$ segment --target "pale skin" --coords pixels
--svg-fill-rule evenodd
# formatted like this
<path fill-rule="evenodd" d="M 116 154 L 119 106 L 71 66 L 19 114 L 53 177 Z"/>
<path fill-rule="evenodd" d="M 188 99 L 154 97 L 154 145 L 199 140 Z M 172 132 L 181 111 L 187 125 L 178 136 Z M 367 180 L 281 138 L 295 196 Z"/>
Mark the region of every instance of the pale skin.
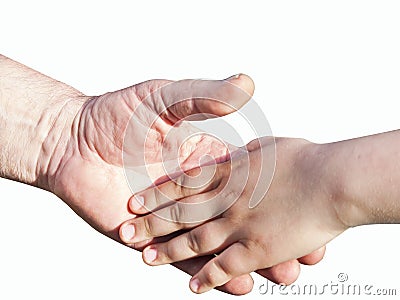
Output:
<path fill-rule="evenodd" d="M 125 129 L 134 109 L 153 91 L 172 82 L 167 80 L 157 80 L 147 81 L 122 90 L 94 97 L 87 96 L 67 85 L 37 72 L 0 54 L 0 176 L 44 189 L 58 196 L 90 225 L 101 233 L 121 243 L 118 231 L 123 222 L 136 216 L 126 206 L 132 195 L 123 172 L 121 147 Z M 132 159 L 143 157 L 143 150 L 152 155 L 147 155 L 147 161 L 154 165 L 151 171 L 154 178 L 166 176 L 161 164 L 159 149 L 167 132 L 172 125 L 188 115 L 196 113 L 210 113 L 219 116 L 232 112 L 225 107 L 212 105 L 206 101 L 199 102 L 195 98 L 181 104 L 170 107 L 167 111 L 159 115 L 158 107 L 167 107 L 182 90 L 192 89 L 193 93 L 205 90 L 211 98 L 222 93 L 233 101 L 238 108 L 247 102 L 254 90 L 253 82 L 247 75 L 241 75 L 226 79 L 233 85 L 239 87 L 248 93 L 248 97 L 237 97 L 234 90 L 221 88 L 221 81 L 208 81 L 190 80 L 180 81 L 160 97 L 148 99 L 150 104 L 144 111 L 144 117 L 156 116 L 156 125 L 150 128 L 151 133 L 144 150 L 138 147 L 144 142 L 140 139 L 144 134 L 142 125 L 134 128 L 137 135 L 132 140 Z M 181 138 L 178 134 L 170 149 L 180 160 L 182 169 L 187 170 L 198 166 L 198 157 L 206 153 L 217 159 L 226 157 L 226 148 L 207 137 L 186 144 L 184 148 L 177 148 Z M 276 282 L 293 282 L 299 275 L 299 263 L 313 264 L 323 259 L 324 247 L 299 259 L 287 261 L 272 267 L 262 268 L 257 272 Z M 248 293 L 252 289 L 253 281 L 248 273 L 231 280 L 218 289 L 237 295 Z M 196 273 L 215 256 L 209 255 L 174 264 L 178 268 L 192 275 Z M 144 243 L 137 243 L 134 248 L 141 250 L 145 246 L 157 241 L 149 239 Z M 182 136 L 194 129 L 188 125 L 181 125 Z"/>
<path fill-rule="evenodd" d="M 257 184 L 266 184 L 262 179 L 257 183 L 258 177 L 254 175 L 260 167 L 261 149 L 266 150 L 274 145 L 270 138 L 262 138 L 247 145 L 249 160 L 244 155 L 218 165 L 217 171 L 210 182 L 200 188 L 179 187 L 174 180 L 136 194 L 143 204 L 132 198 L 130 209 L 137 214 L 154 213 L 126 222 L 121 229 L 121 237 L 127 244 L 185 229 L 184 233 L 166 242 L 152 244 L 143 250 L 143 260 L 150 265 L 162 265 L 216 252 L 220 254 L 208 262 L 191 278 L 190 287 L 193 292 L 202 293 L 228 282 L 231 278 L 300 257 L 321 247 L 349 228 L 369 224 L 400 222 L 400 130 L 328 144 L 316 144 L 302 139 L 276 138 L 276 167 L 271 186 L 259 204 L 254 208 L 249 208 L 249 199 Z M 177 209 L 178 203 L 197 203 L 205 201 L 213 197 L 226 200 L 236 196 L 236 201 L 231 207 L 209 222 L 197 223 L 179 222 L 180 218 L 191 212 L 185 207 Z M 134 227 L 134 235 L 124 236 L 124 227 Z M 196 180 L 199 170 L 190 170 L 189 174 Z M 224 190 L 229 175 L 234 183 Z M 235 190 L 242 182 L 246 182 L 244 190 Z M 203 167 L 200 177 L 207 174 L 207 167 Z M 251 166 L 252 173 L 246 171 L 246 166 Z M 163 203 L 163 208 L 158 208 Z"/>

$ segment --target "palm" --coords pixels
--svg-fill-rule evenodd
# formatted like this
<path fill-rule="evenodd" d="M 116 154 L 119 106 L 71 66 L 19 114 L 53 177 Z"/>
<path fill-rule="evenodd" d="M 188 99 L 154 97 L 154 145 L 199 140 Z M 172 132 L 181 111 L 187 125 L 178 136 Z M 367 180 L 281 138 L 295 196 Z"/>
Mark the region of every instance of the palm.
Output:
<path fill-rule="evenodd" d="M 146 82 L 130 88 L 90 99 L 84 103 L 73 121 L 71 128 L 67 128 L 68 136 L 62 140 L 66 140 L 63 151 L 54 154 L 58 166 L 52 175 L 52 190 L 89 224 L 100 232 L 119 242 L 118 230 L 121 224 L 134 216 L 127 208 L 128 199 L 133 195 L 131 189 L 141 189 L 139 182 L 130 188 L 127 183 L 123 166 L 126 166 L 144 171 L 143 161 L 151 167 L 146 171 L 151 179 L 159 178 L 174 170 L 176 165 L 166 171 L 162 163 L 166 158 L 160 150 L 167 147 L 167 159 L 175 156 L 183 170 L 190 169 L 198 165 L 200 156 L 208 154 L 215 158 L 226 155 L 226 147 L 207 136 L 198 136 L 182 143 L 189 134 L 197 132 L 196 128 L 187 124 L 182 125 L 171 135 L 167 135 L 173 127 L 171 120 L 166 115 L 156 116 L 155 123 L 150 126 L 143 126 L 147 116 L 152 120 L 157 112 L 156 101 L 145 110 L 143 115 L 133 115 L 137 123 L 129 122 L 135 109 L 151 91 L 169 82 L 157 80 Z M 217 82 L 199 83 L 200 87 L 190 82 L 189 88 L 196 90 L 203 89 L 210 94 L 210 98 L 224 99 L 232 98 L 232 105 L 238 109 L 250 98 L 247 93 L 252 94 L 254 87 L 248 77 L 244 80 L 232 80 L 244 89 L 245 93 Z M 249 277 L 243 276 L 228 283 L 220 289 L 236 294 L 247 293 L 252 285 Z M 191 274 L 196 273 L 212 256 L 207 256 L 174 265 Z M 195 108 L 200 111 L 221 115 L 231 112 L 213 103 L 212 107 L 207 107 L 207 102 Z M 264 274 L 281 283 L 281 278 L 287 273 L 292 267 L 288 265 L 280 269 L 272 269 Z M 129 147 L 124 147 L 124 135 L 129 123 L 133 134 L 127 134 Z"/>
<path fill-rule="evenodd" d="M 199 158 L 206 154 L 216 158 L 226 155 L 226 147 L 209 136 L 202 135 L 187 139 L 185 138 L 199 130 L 189 124 L 183 124 L 175 128 L 168 113 L 158 111 L 160 107 L 165 107 L 169 100 L 161 98 L 156 100 L 148 96 L 151 92 L 168 83 L 167 81 L 156 80 L 142 83 L 136 86 L 90 99 L 86 101 L 74 120 L 66 152 L 63 156 L 55 177 L 55 191 L 63 199 L 68 199 L 67 203 L 79 215 L 95 228 L 110 237 L 119 241 L 117 229 L 122 222 L 132 217 L 127 207 L 127 203 L 132 194 L 132 189 L 138 190 L 147 187 L 143 178 L 153 181 L 171 172 L 177 171 L 177 162 L 183 171 L 199 165 Z M 129 187 L 125 175 L 124 166 L 128 169 L 127 176 L 134 174 L 135 178 L 130 181 Z M 176 95 L 164 95 L 165 98 L 171 97 Z M 168 161 L 166 168 L 162 161 Z M 172 129 L 174 134 L 168 134 Z M 171 158 L 175 159 L 171 165 Z M 242 99 L 243 103 L 248 99 Z"/>

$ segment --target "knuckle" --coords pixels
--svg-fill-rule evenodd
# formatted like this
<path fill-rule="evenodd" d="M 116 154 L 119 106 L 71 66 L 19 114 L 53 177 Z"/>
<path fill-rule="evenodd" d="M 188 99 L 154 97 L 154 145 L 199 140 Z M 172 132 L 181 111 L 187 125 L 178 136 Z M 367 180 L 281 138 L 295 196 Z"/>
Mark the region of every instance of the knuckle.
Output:
<path fill-rule="evenodd" d="M 220 282 L 227 278 L 229 278 L 231 277 L 228 266 L 225 265 L 221 260 L 215 259 L 213 265 L 214 270 L 215 274 L 218 274 L 214 279 L 219 281 Z"/>
<path fill-rule="evenodd" d="M 170 221 L 177 223 L 176 225 L 179 225 L 184 215 L 184 208 L 179 203 L 175 203 L 175 204 L 170 206 L 169 209 L 169 215 Z"/>
<path fill-rule="evenodd" d="M 208 226 L 201 226 L 203 227 L 199 227 L 195 230 L 189 231 L 188 234 L 187 244 L 191 251 L 197 254 L 205 254 L 213 250 L 217 245 L 216 244 L 216 240 L 212 237 L 215 236 L 215 231 L 214 231 Z"/>
<path fill-rule="evenodd" d="M 252 253 L 259 253 L 266 256 L 267 257 L 271 254 L 269 244 L 264 237 L 258 235 L 254 235 L 251 239 L 247 239 L 243 241 L 242 240 L 240 244 L 249 252 Z"/>
<path fill-rule="evenodd" d="M 149 217 L 144 217 L 143 220 L 143 227 L 145 232 L 145 236 L 147 237 L 151 237 L 153 236 L 155 232 L 154 231 L 154 225 L 152 219 Z"/>
<path fill-rule="evenodd" d="M 214 238 L 216 233 L 212 226 L 201 226 L 203 227 L 199 227 L 199 230 L 197 235 L 197 239 L 200 245 L 200 250 L 205 251 L 203 250 L 214 248 L 216 245 L 217 240 Z"/>
<path fill-rule="evenodd" d="M 201 253 L 203 243 L 201 238 L 202 236 L 195 231 L 194 232 L 193 230 L 188 232 L 188 237 L 187 241 L 188 247 L 192 252 L 197 254 Z"/>
<path fill-rule="evenodd" d="M 164 257 L 163 258 L 164 262 L 169 263 L 172 261 L 174 261 L 179 260 L 179 259 L 181 252 L 179 248 L 171 242 L 167 242 L 163 248 L 164 251 L 162 251 Z"/>
<path fill-rule="evenodd" d="M 217 285 L 215 278 L 215 274 L 210 270 L 205 270 L 204 273 L 203 278 L 203 282 L 208 286 L 213 286 Z"/>
<path fill-rule="evenodd" d="M 208 269 L 204 271 L 204 281 L 208 286 L 212 286 L 212 287 L 221 285 L 222 284 L 228 280 L 231 276 L 224 266 L 218 259 L 214 259 L 210 264 Z"/>
<path fill-rule="evenodd" d="M 154 202 L 150 208 L 153 209 L 154 209 L 159 206 L 162 205 L 162 200 L 163 194 L 160 190 L 159 188 L 155 188 L 154 191 Z"/>

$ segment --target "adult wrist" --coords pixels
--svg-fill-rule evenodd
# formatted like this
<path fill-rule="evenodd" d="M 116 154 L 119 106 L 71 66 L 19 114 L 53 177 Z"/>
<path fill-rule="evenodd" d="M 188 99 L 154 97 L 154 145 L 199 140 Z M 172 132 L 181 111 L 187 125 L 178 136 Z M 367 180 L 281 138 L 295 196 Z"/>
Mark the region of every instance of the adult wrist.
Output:
<path fill-rule="evenodd" d="M 43 118 L 48 120 L 48 126 L 42 139 L 39 152 L 35 164 L 35 180 L 34 185 L 38 187 L 54 193 L 55 176 L 61 162 L 65 158 L 73 133 L 78 129 L 73 127 L 74 123 L 79 116 L 81 110 L 84 103 L 89 97 L 82 95 L 77 95 L 62 100 L 50 111 L 43 113 L 47 116 Z"/>
<path fill-rule="evenodd" d="M 67 85 L 44 75 L 0 54 L 0 172 L 0 176 L 21 182 L 46 188 L 46 185 L 41 186 L 40 181 L 44 166 L 39 164 L 42 158 L 49 154 L 51 147 L 46 146 L 58 142 L 56 135 L 50 133 L 66 126 L 73 113 L 71 108 L 76 106 L 76 100 L 84 97 L 80 92 Z"/>
<path fill-rule="evenodd" d="M 66 140 L 70 134 L 71 125 L 74 117 L 82 105 L 84 97 L 79 95 L 72 98 L 65 98 L 40 102 L 37 107 L 31 109 L 30 107 L 23 108 L 16 106 L 6 108 L 7 115 L 1 117 L 2 129 L 3 131 L 0 136 L 1 143 L 0 154 L 0 173 L 1 177 L 10 179 L 49 190 L 48 180 L 50 160 L 56 149 L 61 150 L 62 146 L 66 144 Z"/>

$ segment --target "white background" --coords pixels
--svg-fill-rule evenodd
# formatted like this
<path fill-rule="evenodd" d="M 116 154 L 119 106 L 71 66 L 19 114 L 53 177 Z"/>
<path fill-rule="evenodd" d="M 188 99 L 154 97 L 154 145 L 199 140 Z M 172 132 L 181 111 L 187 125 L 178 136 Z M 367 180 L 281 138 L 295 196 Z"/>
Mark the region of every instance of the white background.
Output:
<path fill-rule="evenodd" d="M 303 137 L 316 142 L 335 141 L 399 128 L 400 72 L 400 3 L 396 1 L 128 1 L 61 1 L 10 1 L 0 3 L 0 52 L 8 56 L 91 95 L 100 94 L 154 78 L 182 79 L 187 78 L 224 78 L 242 71 L 251 75 L 256 83 L 255 100 L 260 104 L 277 136 Z M 0 299 L 135 299 L 160 297 L 170 299 L 228 299 L 227 295 L 214 291 L 201 296 L 192 295 L 188 288 L 188 276 L 169 266 L 154 268 L 143 265 L 139 254 L 110 240 L 94 231 L 57 198 L 46 192 L 6 180 L 0 180 L 0 226 L 1 230 L 0 265 Z M 347 273 L 351 282 L 385 288 L 400 288 L 398 277 L 400 245 L 397 241 L 400 231 L 397 225 L 388 226 L 378 225 L 349 230 L 328 245 L 326 259 L 315 267 L 303 267 L 299 283 L 335 283 L 339 272 Z M 259 295 L 257 286 L 266 281 L 255 275 L 255 289 L 246 299 L 261 299 L 269 296 Z"/>

